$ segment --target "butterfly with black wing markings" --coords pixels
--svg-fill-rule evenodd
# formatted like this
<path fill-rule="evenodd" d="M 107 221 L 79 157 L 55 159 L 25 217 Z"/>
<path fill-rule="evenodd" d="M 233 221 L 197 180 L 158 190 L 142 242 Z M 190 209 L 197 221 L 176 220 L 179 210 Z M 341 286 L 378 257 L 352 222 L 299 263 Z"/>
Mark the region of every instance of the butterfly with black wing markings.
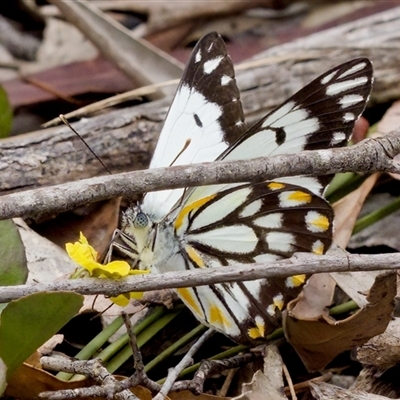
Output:
<path fill-rule="evenodd" d="M 222 267 L 230 264 L 271 263 L 299 252 L 325 253 L 332 241 L 333 210 L 322 195 L 331 177 L 296 176 L 259 183 L 220 184 L 188 189 L 178 189 L 147 193 L 140 204 L 125 211 L 118 241 L 114 241 L 110 249 L 116 249 L 129 257 L 134 267 L 160 272 Z M 179 85 L 156 147 L 150 168 L 220 160 L 240 160 L 272 155 L 296 153 L 305 150 L 333 148 L 346 145 L 356 121 L 364 110 L 372 86 L 372 65 L 367 58 L 355 59 L 333 68 L 310 83 L 248 130 L 245 125 L 239 91 L 236 85 L 233 66 L 221 37 L 214 32 L 202 38 L 195 47 Z M 177 294 L 201 322 L 241 343 L 251 343 L 263 338 L 275 328 L 286 303 L 298 293 L 306 277 L 301 275 L 284 279 L 261 280 L 177 289 Z"/>

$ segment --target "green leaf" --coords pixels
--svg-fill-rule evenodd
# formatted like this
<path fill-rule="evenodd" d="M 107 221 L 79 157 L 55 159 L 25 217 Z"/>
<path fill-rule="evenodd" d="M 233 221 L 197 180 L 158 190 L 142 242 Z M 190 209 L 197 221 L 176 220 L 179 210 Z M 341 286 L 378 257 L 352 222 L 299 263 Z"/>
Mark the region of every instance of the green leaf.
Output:
<path fill-rule="evenodd" d="M 4 89 L 0 85 L 0 138 L 4 138 L 8 137 L 11 130 L 13 117 L 13 112 L 8 100 L 7 95 Z"/>
<path fill-rule="evenodd" d="M 17 228 L 12 220 L 0 221 L 0 286 L 5 286 L 16 285 L 25 283 L 28 275 L 28 271 L 26 263 L 25 249 Z"/>
<path fill-rule="evenodd" d="M 7 374 L 8 377 L 32 354 L 44 343 L 50 338 L 75 315 L 77 314 L 83 303 L 83 296 L 74 293 L 56 292 L 50 292 L 46 293 L 38 293 L 24 297 L 15 301 L 11 301 L 3 311 L 1 315 L 0 328 L 0 358 L 2 358 L 8 369 Z"/>

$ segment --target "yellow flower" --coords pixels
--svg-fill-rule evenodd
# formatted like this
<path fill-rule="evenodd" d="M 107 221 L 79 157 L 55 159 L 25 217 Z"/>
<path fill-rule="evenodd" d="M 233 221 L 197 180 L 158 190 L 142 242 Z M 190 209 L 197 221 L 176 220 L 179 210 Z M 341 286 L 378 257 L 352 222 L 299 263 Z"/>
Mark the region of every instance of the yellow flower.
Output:
<path fill-rule="evenodd" d="M 74 243 L 66 243 L 66 249 L 68 254 L 74 261 L 88 271 L 89 275 L 94 277 L 116 279 L 130 275 L 141 274 L 145 274 L 149 272 L 149 270 L 132 270 L 129 264 L 124 261 L 113 261 L 107 264 L 102 264 L 97 261 L 98 254 L 94 248 L 90 245 L 81 231 L 79 241 Z M 137 299 L 142 297 L 143 292 L 132 292 L 123 294 L 116 297 L 111 297 L 111 299 L 116 305 L 124 306 L 128 304 L 130 299 Z"/>

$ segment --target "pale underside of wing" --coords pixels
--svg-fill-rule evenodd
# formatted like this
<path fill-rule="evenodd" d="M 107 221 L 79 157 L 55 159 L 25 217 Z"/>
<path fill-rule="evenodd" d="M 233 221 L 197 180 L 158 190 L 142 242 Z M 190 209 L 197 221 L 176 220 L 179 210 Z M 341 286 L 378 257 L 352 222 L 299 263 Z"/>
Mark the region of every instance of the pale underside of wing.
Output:
<path fill-rule="evenodd" d="M 240 160 L 284 154 L 292 154 L 307 150 L 328 149 L 346 145 L 351 135 L 356 121 L 364 110 L 370 94 L 372 83 L 372 64 L 368 59 L 362 58 L 350 61 L 333 68 L 310 83 L 248 130 L 236 143 L 225 151 L 218 159 L 223 160 Z M 313 171 L 309 171 L 311 176 L 300 176 L 285 178 L 279 178 L 279 181 L 290 183 L 305 187 L 317 194 L 322 194 L 332 177 L 313 177 Z M 195 188 L 187 193 L 185 203 L 190 203 L 204 197 L 233 186 L 227 184 Z"/>
<path fill-rule="evenodd" d="M 233 66 L 222 39 L 217 33 L 211 33 L 202 38 L 195 47 L 186 68 L 169 111 L 151 162 L 150 168 L 205 162 L 214 160 L 243 134 L 245 130 L 244 117 L 240 97 L 240 93 L 236 85 Z M 183 194 L 184 189 L 177 189 L 148 193 L 143 200 L 142 210 L 151 216 L 157 221 L 166 215 Z"/>
<path fill-rule="evenodd" d="M 171 257 L 155 268 L 160 272 L 198 268 L 220 268 L 227 265 L 259 262 L 270 263 L 300 251 L 323 254 L 331 244 L 332 236 L 333 210 L 324 199 L 301 187 L 274 182 L 263 182 L 255 184 L 246 184 L 223 191 L 181 209 L 174 223 L 175 236 L 179 238 L 180 247 Z M 306 278 L 302 276 L 293 278 L 218 285 L 196 288 L 180 289 L 176 292 L 202 322 L 213 327 L 239 342 L 246 343 L 265 337 L 278 323 L 280 312 L 288 299 L 297 293 Z"/>

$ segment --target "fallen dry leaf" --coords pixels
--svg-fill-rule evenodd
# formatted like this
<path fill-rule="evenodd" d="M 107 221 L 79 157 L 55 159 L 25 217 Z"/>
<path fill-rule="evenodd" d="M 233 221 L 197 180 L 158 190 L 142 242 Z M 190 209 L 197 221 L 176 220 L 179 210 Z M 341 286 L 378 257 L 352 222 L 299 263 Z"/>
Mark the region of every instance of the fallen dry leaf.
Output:
<path fill-rule="evenodd" d="M 103 55 L 105 57 L 114 63 L 128 76 L 135 82 L 139 82 L 143 85 L 165 81 L 181 77 L 183 69 L 183 65 L 173 57 L 140 38 L 134 38 L 129 30 L 120 24 L 116 23 L 111 17 L 101 11 L 89 2 L 62 2 L 51 0 L 49 1 L 58 7 L 66 18 L 83 32 L 98 48 Z M 174 91 L 165 86 L 165 94 L 173 94 Z M 175 3 L 172 4 L 175 9 L 180 9 L 182 6 L 176 7 Z M 163 2 L 154 4 L 165 4 Z"/>
<path fill-rule="evenodd" d="M 370 365 L 365 365 L 363 369 L 361 370 L 351 388 L 366 391 L 377 395 L 386 396 L 391 399 L 398 399 L 400 396 L 400 389 L 398 375 L 399 377 L 400 369 L 398 365 L 397 365 L 385 371 Z"/>
<path fill-rule="evenodd" d="M 88 241 L 96 250 L 99 256 L 103 256 L 108 249 L 114 231 L 118 226 L 121 198 L 115 198 L 108 200 L 80 207 L 72 211 L 61 214 L 55 218 L 44 222 L 35 226 L 35 230 L 41 235 L 47 238 L 59 246 L 64 249 L 67 242 L 76 242 L 79 238 L 80 232 L 83 232 Z"/>
<path fill-rule="evenodd" d="M 282 373 L 283 364 L 282 359 L 276 346 L 269 346 L 265 348 L 264 367 L 264 371 L 259 370 L 255 373 L 251 382 L 243 385 L 242 394 L 232 399 L 233 400 L 265 400 L 266 398 L 276 400 L 288 400 L 283 391 L 284 385 Z"/>
<path fill-rule="evenodd" d="M 93 60 L 97 58 L 99 53 L 95 46 L 87 40 L 77 28 L 70 24 L 60 19 L 52 18 L 48 18 L 46 22 L 43 39 L 39 48 L 35 62 L 24 63 L 21 70 L 22 75 L 33 74 L 50 68 L 75 62 L 79 62 Z"/>
<path fill-rule="evenodd" d="M 372 194 L 367 198 L 362 210 L 361 216 L 365 216 L 375 211 L 387 206 L 392 205 L 392 213 L 384 218 L 375 221 L 373 224 L 366 227 L 352 236 L 347 247 L 351 249 L 357 249 L 360 247 L 364 247 L 385 246 L 391 248 L 387 250 L 394 249 L 400 251 L 400 236 L 397 234 L 399 226 L 400 212 L 396 203 L 397 198 L 389 193 L 379 193 L 377 192 Z"/>
<path fill-rule="evenodd" d="M 344 248 L 347 246 L 353 231 L 355 223 L 364 204 L 366 198 L 374 186 L 381 173 L 375 173 L 369 177 L 355 190 L 334 204 L 333 206 L 335 214 L 335 229 L 333 237 L 334 243 Z"/>
<path fill-rule="evenodd" d="M 307 319 L 293 312 L 299 299 L 290 302 L 284 315 L 283 324 L 287 339 L 298 353 L 307 369 L 311 371 L 320 370 L 341 353 L 354 347 L 363 344 L 371 338 L 384 332 L 391 318 L 393 309 L 393 300 L 396 294 L 396 273 L 391 273 L 378 275 L 367 297 L 368 305 L 346 319 L 338 321 L 331 317 L 326 310 L 318 316 Z M 310 306 L 321 308 L 318 304 L 310 304 Z"/>
<path fill-rule="evenodd" d="M 364 365 L 369 365 L 377 367 L 381 370 L 386 370 L 396 365 L 400 359 L 400 318 L 394 318 L 389 324 L 385 332 L 380 335 L 376 336 L 371 339 L 357 350 L 357 359 Z"/>
<path fill-rule="evenodd" d="M 396 101 L 391 105 L 377 125 L 377 131 L 380 135 L 384 135 L 390 132 L 399 128 L 400 124 L 400 101 Z"/>
<path fill-rule="evenodd" d="M 30 228 L 26 224 L 22 219 L 18 218 L 13 220 L 17 226 L 23 242 L 27 259 L 29 272 L 27 283 L 40 282 L 50 282 L 62 277 L 72 274 L 76 270 L 77 265 L 67 254 L 63 249 L 41 236 Z"/>
<path fill-rule="evenodd" d="M 351 400 L 388 400 L 388 398 L 383 396 L 371 394 L 361 390 L 356 390 L 346 389 L 323 382 L 319 383 L 310 383 L 311 392 L 314 398 L 318 400 L 330 400 L 334 399 Z"/>
<path fill-rule="evenodd" d="M 30 400 L 38 398 L 39 393 L 46 391 L 52 391 L 73 389 L 89 387 L 95 384 L 91 379 L 85 379 L 78 381 L 63 381 L 57 378 L 53 375 L 40 368 L 24 363 L 12 376 L 9 380 L 5 395 L 22 400 Z M 151 400 L 152 396 L 150 391 L 142 386 L 139 386 L 132 389 L 132 392 L 141 400 Z M 224 400 L 221 398 L 215 397 L 191 397 L 188 394 L 187 397 L 170 397 L 175 400 L 181 399 L 212 400 Z M 97 397 L 84 397 L 89 400 L 94 399 L 101 400 L 105 398 Z M 124 379 L 117 376 L 116 379 Z"/>
<path fill-rule="evenodd" d="M 313 274 L 308 281 L 297 299 L 293 300 L 293 302 L 297 302 L 291 311 L 294 318 L 304 320 L 318 319 L 322 314 L 326 313 L 327 308 L 332 304 L 335 287 L 335 283 L 328 273 Z"/>

